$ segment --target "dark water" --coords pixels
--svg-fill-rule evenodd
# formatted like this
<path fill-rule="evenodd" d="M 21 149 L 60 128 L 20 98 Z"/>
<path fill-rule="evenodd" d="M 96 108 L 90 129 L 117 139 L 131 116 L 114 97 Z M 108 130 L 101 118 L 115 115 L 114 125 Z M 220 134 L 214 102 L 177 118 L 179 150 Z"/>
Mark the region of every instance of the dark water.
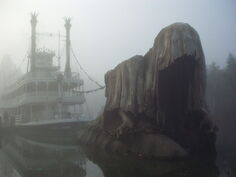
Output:
<path fill-rule="evenodd" d="M 79 145 L 75 140 L 64 138 L 62 135 L 49 138 L 32 138 L 15 135 L 2 137 L 0 155 L 0 177 L 234 177 L 234 171 L 232 170 L 233 162 L 235 165 L 235 159 L 226 161 L 224 156 L 218 158 L 217 162 L 215 163 L 206 159 L 198 160 L 160 160 L 136 158 L 129 156 L 131 155 L 123 156 L 115 155 L 98 149 L 95 147 L 86 147 Z"/>

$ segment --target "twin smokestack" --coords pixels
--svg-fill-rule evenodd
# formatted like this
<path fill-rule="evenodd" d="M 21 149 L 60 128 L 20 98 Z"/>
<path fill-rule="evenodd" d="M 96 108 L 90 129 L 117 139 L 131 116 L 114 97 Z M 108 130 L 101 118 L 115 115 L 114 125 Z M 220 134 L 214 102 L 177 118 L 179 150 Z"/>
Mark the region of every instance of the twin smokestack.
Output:
<path fill-rule="evenodd" d="M 32 13 L 31 16 L 31 48 L 30 65 L 30 72 L 33 73 L 35 72 L 36 68 L 35 64 L 36 50 L 36 31 L 37 19 L 37 15 L 36 13 Z M 64 73 L 66 78 L 70 78 L 71 76 L 70 58 L 70 47 L 71 43 L 70 40 L 70 36 L 71 22 L 70 24 L 71 19 L 69 18 L 65 18 L 65 26 L 64 24 L 66 31 L 66 61 Z"/>
<path fill-rule="evenodd" d="M 31 16 L 31 49 L 30 64 L 30 72 L 34 72 L 35 70 L 35 57 L 36 53 L 35 55 L 36 51 L 36 31 L 37 19 L 37 15 L 36 13 L 32 13 Z"/>

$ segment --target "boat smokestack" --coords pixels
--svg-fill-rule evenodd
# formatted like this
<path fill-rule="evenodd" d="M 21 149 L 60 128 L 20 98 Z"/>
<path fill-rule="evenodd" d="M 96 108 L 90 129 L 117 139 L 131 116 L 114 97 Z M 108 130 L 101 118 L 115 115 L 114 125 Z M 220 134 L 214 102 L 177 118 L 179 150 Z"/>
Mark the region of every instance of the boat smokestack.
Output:
<path fill-rule="evenodd" d="M 36 31 L 37 19 L 37 15 L 36 13 L 32 13 L 31 16 L 31 49 L 30 64 L 30 72 L 34 72 L 35 70 L 35 60 L 36 44 Z"/>
<path fill-rule="evenodd" d="M 70 78 L 71 76 L 70 58 L 70 47 L 71 43 L 70 40 L 70 36 L 71 22 L 70 24 L 71 19 L 69 18 L 65 18 L 65 26 L 64 24 L 66 31 L 66 59 L 65 72 L 65 76 L 66 78 Z"/>

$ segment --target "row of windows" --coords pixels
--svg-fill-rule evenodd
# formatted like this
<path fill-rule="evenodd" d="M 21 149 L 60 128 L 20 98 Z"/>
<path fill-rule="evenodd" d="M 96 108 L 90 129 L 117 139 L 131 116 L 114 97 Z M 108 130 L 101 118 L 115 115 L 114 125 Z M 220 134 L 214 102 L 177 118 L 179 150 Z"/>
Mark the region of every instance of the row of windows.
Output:
<path fill-rule="evenodd" d="M 3 99 L 8 99 L 12 98 L 16 96 L 19 96 L 25 93 L 36 92 L 36 91 L 41 92 L 46 92 L 48 88 L 49 93 L 50 91 L 54 91 L 57 92 L 58 90 L 58 86 L 57 82 L 49 82 L 48 84 L 45 82 L 41 82 L 35 83 L 37 82 L 30 82 L 32 83 L 28 83 L 19 88 L 12 93 L 11 93 L 7 95 L 2 96 Z"/>

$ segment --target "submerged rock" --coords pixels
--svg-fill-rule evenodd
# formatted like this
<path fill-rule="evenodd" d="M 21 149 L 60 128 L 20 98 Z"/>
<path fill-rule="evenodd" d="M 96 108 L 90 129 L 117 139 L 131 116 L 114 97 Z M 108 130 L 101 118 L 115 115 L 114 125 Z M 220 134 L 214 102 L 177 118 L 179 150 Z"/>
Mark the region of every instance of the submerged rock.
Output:
<path fill-rule="evenodd" d="M 147 52 L 145 56 L 135 56 L 125 61 L 106 73 L 105 78 L 106 90 L 105 95 L 107 99 L 103 115 L 89 127 L 89 131 L 93 132 L 90 138 L 86 138 L 83 132 L 79 134 L 79 139 L 91 142 L 92 136 L 97 136 L 101 139 L 95 139 L 94 143 L 99 145 L 104 144 L 114 150 L 123 149 L 129 151 L 133 151 L 133 146 L 137 147 L 138 142 L 142 144 L 137 151 L 137 154 L 147 152 L 146 155 L 163 156 L 169 157 L 174 156 L 185 156 L 187 152 L 206 151 L 214 151 L 214 140 L 215 134 L 207 112 L 207 107 L 205 101 L 206 74 L 204 54 L 198 34 L 190 25 L 183 23 L 175 23 L 163 29 L 156 38 L 153 47 Z M 113 144 L 118 141 L 119 146 Z M 131 141 L 132 138 L 138 141 Z M 100 131 L 92 131 L 96 129 Z M 86 133 L 89 133 L 87 128 Z"/>

